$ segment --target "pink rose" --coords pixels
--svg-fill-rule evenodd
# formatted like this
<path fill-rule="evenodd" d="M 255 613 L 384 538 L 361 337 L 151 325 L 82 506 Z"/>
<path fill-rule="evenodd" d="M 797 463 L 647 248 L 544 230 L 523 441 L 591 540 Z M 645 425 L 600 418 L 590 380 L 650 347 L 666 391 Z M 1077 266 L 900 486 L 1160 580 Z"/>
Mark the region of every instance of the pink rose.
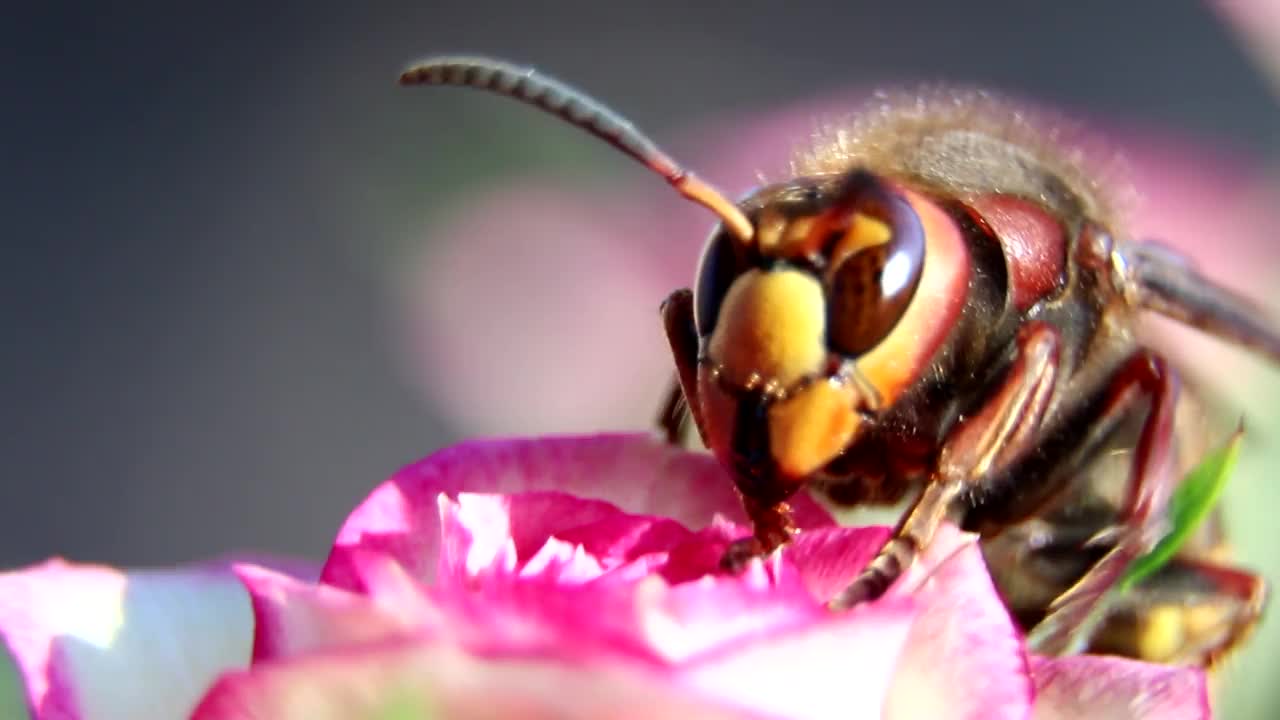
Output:
<path fill-rule="evenodd" d="M 1088 656 L 1057 660 L 1030 656 L 993 588 L 972 537 L 949 530 L 882 599 L 847 613 L 829 613 L 823 602 L 852 578 L 886 537 L 886 528 L 841 528 L 810 501 L 797 503 L 803 532 L 793 545 L 733 577 L 717 571 L 725 544 L 747 532 L 728 478 L 708 456 L 672 449 L 644 435 L 606 435 L 467 443 L 438 453 L 384 482 L 347 518 L 317 583 L 254 563 L 227 563 L 185 570 L 131 573 L 55 562 L 0 576 L 0 636 L 16 664 L 21 692 L 7 700 L 0 690 L 0 715 L 13 718 L 24 704 L 33 718 L 179 717 L 218 718 L 582 717 L 1208 718 L 1205 675 L 1200 671 Z"/>

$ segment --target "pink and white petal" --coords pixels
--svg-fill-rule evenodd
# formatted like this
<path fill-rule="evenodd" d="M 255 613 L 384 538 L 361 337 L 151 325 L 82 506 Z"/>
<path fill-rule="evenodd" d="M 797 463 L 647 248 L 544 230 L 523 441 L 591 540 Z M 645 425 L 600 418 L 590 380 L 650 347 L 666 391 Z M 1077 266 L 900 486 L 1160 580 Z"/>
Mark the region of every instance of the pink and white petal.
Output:
<path fill-rule="evenodd" d="M 647 515 L 632 515 L 604 501 L 579 498 L 557 492 L 528 492 L 509 495 L 459 493 L 456 500 L 443 496 L 439 499 L 444 541 L 440 559 L 440 575 L 453 574 L 473 578 L 490 568 L 509 573 L 519 568 L 525 574 L 534 556 L 545 553 L 550 538 L 579 548 L 597 564 L 598 573 L 624 564 L 648 553 L 664 552 L 693 537 L 693 533 L 673 520 Z"/>
<path fill-rule="evenodd" d="M 447 620 L 430 625 L 459 644 L 481 654 L 541 653 L 558 658 L 626 657 L 655 666 L 671 666 L 724 648 L 727 644 L 752 641 L 824 621 L 829 613 L 806 591 L 797 574 L 776 555 L 767 562 L 756 562 L 739 576 L 709 575 L 675 585 L 667 584 L 658 573 L 668 556 L 657 551 L 589 578 L 599 568 L 581 548 L 552 538 L 535 558 L 516 573 L 488 572 L 469 577 L 440 577 L 439 584 L 427 590 L 431 608 Z"/>
<path fill-rule="evenodd" d="M 433 588 L 428 596 L 448 621 L 440 624 L 440 634 L 480 655 L 536 654 L 563 659 L 625 658 L 655 667 L 668 667 L 724 648 L 726 644 L 773 636 L 793 629 L 804 628 L 827 617 L 825 610 L 809 599 L 801 586 L 772 593 L 768 587 L 772 580 L 759 570 L 760 578 L 748 574 L 746 583 L 732 577 L 710 578 L 670 587 L 658 576 L 641 579 L 603 575 L 599 580 L 578 585 L 550 586 L 538 582 L 490 580 L 482 590 L 470 593 Z"/>
<path fill-rule="evenodd" d="M 886 597 L 910 597 L 922 605 L 890 689 L 885 718 L 944 717 L 958 719 L 1026 718 L 1031 708 L 1032 686 L 1022 638 L 992 584 L 974 536 L 945 525 L 905 577 L 891 587 Z"/>
<path fill-rule="evenodd" d="M 840 718 L 882 718 L 886 693 L 918 610 L 908 599 L 895 599 L 857 608 L 804 628 L 733 647 L 717 656 L 692 663 L 682 671 L 681 683 L 735 704 L 774 716 L 799 719 Z"/>
<path fill-rule="evenodd" d="M 603 520 L 627 517 L 613 506 L 599 501 L 581 500 L 558 493 L 525 493 L 513 496 L 460 493 L 456 500 L 442 495 L 439 499 L 443 537 L 436 578 L 440 592 L 482 592 L 485 587 L 521 581 L 543 585 L 552 593 L 562 585 L 576 585 L 599 577 L 605 572 L 600 559 L 590 554 L 581 546 L 558 540 L 555 535 L 562 520 L 570 530 L 579 522 L 593 523 Z M 516 518 L 529 520 L 528 527 L 516 528 L 521 524 Z M 528 514 L 530 506 L 545 512 Z"/>
<path fill-rule="evenodd" d="M 445 449 L 401 471 L 380 486 L 345 520 L 321 576 L 321 581 L 352 589 L 359 589 L 347 556 L 357 548 L 389 553 L 417 579 L 430 583 L 435 578 L 441 546 L 441 525 L 437 499 L 441 492 L 452 496 L 462 492 L 509 494 L 537 491 L 554 491 L 608 501 L 628 513 L 666 517 L 694 529 L 707 526 L 718 513 L 740 521 L 743 515 L 732 481 L 711 457 L 674 448 L 646 434 L 475 441 Z M 802 496 L 794 504 L 798 522 L 806 528 L 831 524 L 831 517 L 811 499 Z"/>
<path fill-rule="evenodd" d="M 1034 657 L 1030 660 L 1036 695 L 1033 720 L 1063 720 L 1071 718 L 1089 718 L 1093 720 L 1206 720 L 1212 717 L 1205 673 L 1199 669 L 1151 664 L 1115 657 L 1076 656 L 1053 659 Z"/>
<path fill-rule="evenodd" d="M 256 665 L 252 671 L 227 674 L 214 686 L 193 714 L 193 720 L 382 720 L 436 717 L 465 719 L 530 718 L 639 720 L 654 717 L 709 719 L 745 718 L 753 715 L 704 699 L 671 683 L 660 674 L 639 667 L 602 663 L 581 665 L 528 658 L 481 658 L 442 643 L 403 642 L 314 655 L 287 662 Z"/>
<path fill-rule="evenodd" d="M 211 682 L 223 671 L 247 665 L 252 647 L 253 613 L 246 591 L 236 576 L 225 567 L 161 571 L 131 571 L 52 560 L 29 568 L 0 574 L 0 637 L 19 670 L 29 711 L 36 720 L 186 716 Z"/>
<path fill-rule="evenodd" d="M 644 643 L 663 661 L 677 663 L 725 650 L 735 644 L 748 643 L 806 628 L 829 619 L 829 612 L 810 595 L 792 568 L 786 564 L 781 555 L 776 554 L 766 559 L 753 560 L 738 576 L 709 575 L 693 581 L 670 586 L 658 577 L 647 578 L 636 590 L 636 617 Z"/>
<path fill-rule="evenodd" d="M 379 641 L 425 627 L 435 618 L 417 603 L 400 606 L 388 597 L 367 597 L 329 586 L 302 582 L 286 575 L 252 565 L 238 564 L 233 569 L 248 590 L 254 616 L 252 656 L 254 662 L 291 656 L 324 649 Z M 394 562 L 387 558 L 367 553 L 355 559 L 357 569 L 365 579 L 372 572 L 381 572 L 381 565 Z"/>

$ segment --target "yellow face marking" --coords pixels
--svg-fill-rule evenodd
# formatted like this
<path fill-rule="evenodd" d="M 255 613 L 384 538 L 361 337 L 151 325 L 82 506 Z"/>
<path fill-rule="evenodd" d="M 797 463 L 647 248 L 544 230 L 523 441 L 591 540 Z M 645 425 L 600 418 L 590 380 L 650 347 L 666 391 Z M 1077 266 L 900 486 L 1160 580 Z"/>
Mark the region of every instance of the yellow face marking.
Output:
<path fill-rule="evenodd" d="M 825 301 L 819 281 L 806 273 L 795 270 L 764 271 L 753 268 L 736 279 L 726 295 L 708 349 L 710 360 L 719 366 L 726 380 L 735 385 L 744 386 L 757 382 L 785 387 L 806 376 L 822 370 L 827 354 L 824 340 L 825 326 Z"/>
<path fill-rule="evenodd" d="M 827 464 L 847 446 L 853 438 L 861 419 L 855 411 L 857 395 L 851 384 L 832 381 L 818 381 L 810 384 L 801 391 L 770 407 L 769 412 L 770 449 L 779 469 L 784 475 L 794 478 L 807 477 Z"/>

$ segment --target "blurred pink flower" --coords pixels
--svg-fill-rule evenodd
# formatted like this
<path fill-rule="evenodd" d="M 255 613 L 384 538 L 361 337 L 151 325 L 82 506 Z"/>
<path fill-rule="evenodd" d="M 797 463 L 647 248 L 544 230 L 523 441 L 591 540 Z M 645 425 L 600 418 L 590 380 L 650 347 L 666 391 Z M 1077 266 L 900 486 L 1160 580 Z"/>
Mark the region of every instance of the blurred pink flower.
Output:
<path fill-rule="evenodd" d="M 727 543 L 746 532 L 731 485 L 713 460 L 638 435 L 465 443 L 407 468 L 376 489 L 342 527 L 318 584 L 247 562 L 165 573 L 131 573 L 53 563 L 0 576 L 0 635 L 16 662 L 26 704 L 35 718 L 178 717 L 194 709 L 196 719 L 452 717 L 759 717 L 1020 718 L 1091 717 L 1202 718 L 1209 714 L 1202 672 L 1085 656 L 1061 660 L 1030 657 L 988 578 L 973 537 L 949 530 L 882 599 L 846 613 L 829 613 L 823 603 L 854 576 L 888 534 L 886 528 L 840 528 L 808 500 L 796 506 L 804 531 L 793 545 L 735 576 L 721 575 L 716 564 Z"/>
<path fill-rule="evenodd" d="M 1260 67 L 1269 74 L 1274 90 L 1280 95 L 1280 5 L 1271 0 L 1213 0 L 1209 4 L 1224 18 L 1240 37 L 1247 49 L 1252 53 Z"/>

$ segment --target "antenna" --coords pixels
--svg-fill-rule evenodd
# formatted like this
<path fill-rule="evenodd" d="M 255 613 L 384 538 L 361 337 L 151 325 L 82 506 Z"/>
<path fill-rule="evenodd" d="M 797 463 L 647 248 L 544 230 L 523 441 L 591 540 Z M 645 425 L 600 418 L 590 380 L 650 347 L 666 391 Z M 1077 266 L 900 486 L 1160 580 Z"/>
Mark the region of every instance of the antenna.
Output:
<path fill-rule="evenodd" d="M 483 57 L 442 56 L 425 60 L 400 75 L 400 85 L 453 85 L 490 91 L 537 107 L 602 140 L 638 161 L 661 176 L 685 197 L 707 208 L 717 215 L 729 231 L 744 243 L 751 243 L 755 229 L 743 212 L 720 192 L 681 167 L 627 120 L 588 95 L 553 78 L 539 74 L 533 69 Z"/>

